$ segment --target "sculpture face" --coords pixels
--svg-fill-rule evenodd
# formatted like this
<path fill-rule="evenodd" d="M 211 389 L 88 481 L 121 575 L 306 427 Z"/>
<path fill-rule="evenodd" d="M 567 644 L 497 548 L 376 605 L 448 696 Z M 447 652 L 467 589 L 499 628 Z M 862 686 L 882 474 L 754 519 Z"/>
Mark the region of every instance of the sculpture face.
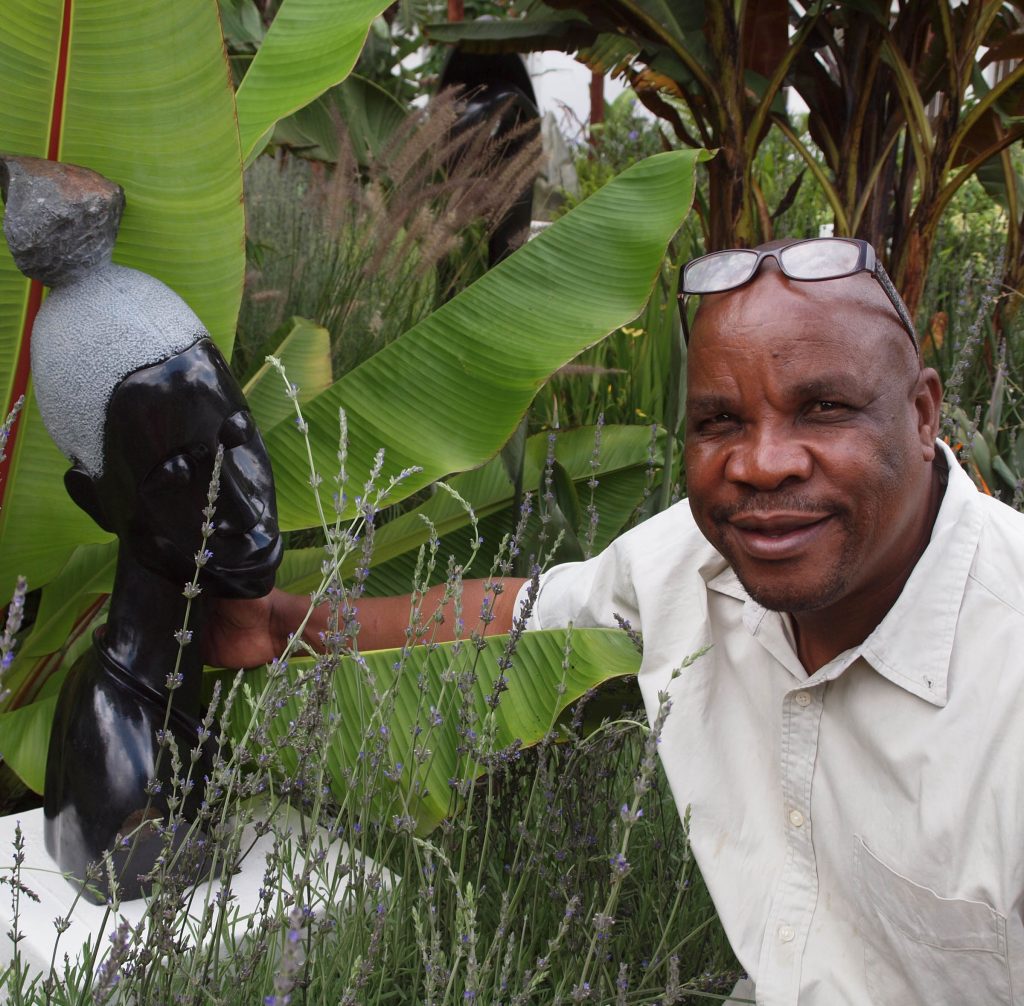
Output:
<path fill-rule="evenodd" d="M 258 597 L 270 591 L 282 554 L 270 460 L 243 395 L 216 347 L 205 339 L 161 363 L 133 372 L 118 385 L 109 402 L 105 430 L 104 473 L 96 479 L 77 467 L 68 472 L 65 483 L 73 498 L 103 527 L 114 532 L 140 564 L 161 576 L 184 583 L 192 578 L 217 445 L 225 447 L 214 519 L 215 533 L 207 545 L 212 554 L 199 581 L 217 596 Z"/>

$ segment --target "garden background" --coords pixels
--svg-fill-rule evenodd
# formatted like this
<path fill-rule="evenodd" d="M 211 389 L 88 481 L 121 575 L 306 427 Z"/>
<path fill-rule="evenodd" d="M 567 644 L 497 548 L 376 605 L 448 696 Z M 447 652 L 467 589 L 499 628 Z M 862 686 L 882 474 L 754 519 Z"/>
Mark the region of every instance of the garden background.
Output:
<path fill-rule="evenodd" d="M 686 494 L 681 459 L 685 357 L 676 305 L 678 269 L 696 254 L 782 236 L 855 235 L 873 243 L 916 318 L 925 357 L 947 384 L 943 432 L 980 489 L 1019 507 L 1024 496 L 1024 444 L 1019 437 L 1024 269 L 1024 4 L 991 0 L 700 3 L 689 0 L 532 0 L 526 3 L 353 0 L 186 0 L 165 9 L 136 0 L 6 0 L 0 44 L 0 151 L 84 163 L 124 185 L 129 201 L 115 260 L 159 276 L 194 306 L 244 385 L 271 451 L 289 547 L 279 585 L 332 601 L 340 630 L 351 629 L 359 595 L 413 591 L 407 648 L 366 655 L 340 637 L 318 661 L 295 652 L 243 679 L 210 672 L 211 703 L 224 722 L 204 827 L 230 868 L 241 856 L 241 823 L 274 829 L 291 803 L 349 842 L 349 895 L 330 904 L 302 900 L 312 878 L 285 847 L 266 864 L 265 902 L 233 956 L 220 957 L 179 921 L 189 894 L 170 856 L 143 926 L 118 929 L 116 902 L 89 955 L 67 970 L 58 919 L 50 974 L 26 975 L 16 952 L 0 983 L 10 1002 L 103 1002 L 116 992 L 147 1002 L 700 1002 L 723 997 L 738 977 L 654 756 L 660 723 L 647 724 L 633 681 L 642 639 L 597 630 L 488 639 L 488 611 L 460 611 L 462 576 L 527 575 L 542 564 L 593 555 L 624 530 Z M 60 480 L 66 466 L 44 433 L 32 401 L 26 350 L 42 290 L 19 275 L 0 248 L 0 381 L 9 409 L 25 394 L 0 470 L 0 591 L 15 598 L 1 647 L 0 806 L 11 812 L 38 803 L 49 725 L 59 683 L 101 620 L 114 569 L 114 544 L 69 503 Z M 545 160 L 529 127 L 460 122 L 465 100 L 440 87 L 487 58 L 521 89 L 502 53 L 571 51 L 596 74 L 592 120 L 567 140 L 577 187 L 559 190 L 573 172 L 552 168 L 535 212 L 555 221 L 503 262 L 490 239 Z M 440 581 L 465 626 L 462 643 L 437 647 L 421 593 Z M 14 849 L 0 881 L 15 903 L 32 893 Z M 227 895 L 209 904 L 204 933 L 227 933 L 234 906 Z M 630 89 L 605 108 L 597 82 L 607 72 L 627 80 Z M 389 888 L 381 866 L 403 879 Z"/>

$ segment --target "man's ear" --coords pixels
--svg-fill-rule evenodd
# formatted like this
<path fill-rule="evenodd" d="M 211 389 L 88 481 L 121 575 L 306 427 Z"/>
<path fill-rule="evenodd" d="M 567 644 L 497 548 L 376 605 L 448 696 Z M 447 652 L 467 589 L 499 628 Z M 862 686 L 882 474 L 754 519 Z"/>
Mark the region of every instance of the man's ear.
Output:
<path fill-rule="evenodd" d="M 103 508 L 100 502 L 95 479 L 77 464 L 66 471 L 64 481 L 65 489 L 76 505 L 84 511 L 103 529 L 110 532 L 114 530 L 107 518 Z"/>
<path fill-rule="evenodd" d="M 941 381 L 936 371 L 931 368 L 923 368 L 919 375 L 915 389 L 915 404 L 917 415 L 919 436 L 925 461 L 930 462 L 935 455 L 935 439 L 938 435 L 941 413 L 942 390 Z"/>

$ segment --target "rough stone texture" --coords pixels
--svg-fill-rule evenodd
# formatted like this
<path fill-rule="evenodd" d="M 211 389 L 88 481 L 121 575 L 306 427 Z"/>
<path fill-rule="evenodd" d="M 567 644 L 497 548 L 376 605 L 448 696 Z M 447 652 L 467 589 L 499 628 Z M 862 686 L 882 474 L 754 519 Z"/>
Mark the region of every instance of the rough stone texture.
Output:
<path fill-rule="evenodd" d="M 0 192 L 6 204 L 3 229 L 17 266 L 24 274 L 49 286 L 57 286 L 110 259 L 125 202 L 122 188 L 89 169 L 37 158 L 8 156 L 0 158 Z"/>
<path fill-rule="evenodd" d="M 103 432 L 107 405 L 117 385 L 129 374 L 183 351 L 209 335 L 198 317 L 178 295 L 158 280 L 146 274 L 106 262 L 55 288 L 40 308 L 33 330 L 31 363 L 38 403 L 45 426 L 61 452 L 95 476 L 103 471 Z"/>
<path fill-rule="evenodd" d="M 3 230 L 17 267 L 26 275 L 54 288 L 35 317 L 32 341 L 32 370 L 39 408 L 47 430 L 65 456 L 83 466 L 92 475 L 103 474 L 103 432 L 107 405 L 116 386 L 128 375 L 180 352 L 209 335 L 198 317 L 178 295 L 152 276 L 110 262 L 125 201 L 123 189 L 94 171 L 78 166 L 29 157 L 0 156 L 0 193 L 6 204 Z"/>

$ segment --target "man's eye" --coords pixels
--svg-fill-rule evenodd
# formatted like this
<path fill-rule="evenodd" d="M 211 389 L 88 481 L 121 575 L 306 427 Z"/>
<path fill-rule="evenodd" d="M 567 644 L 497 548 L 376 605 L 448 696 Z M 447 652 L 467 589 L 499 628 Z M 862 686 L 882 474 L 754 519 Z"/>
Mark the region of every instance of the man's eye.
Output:
<path fill-rule="evenodd" d="M 222 425 L 220 432 L 220 441 L 226 450 L 240 446 L 248 442 L 252 437 L 256 429 L 255 424 L 250 413 L 246 410 L 240 410 L 226 419 Z"/>
<path fill-rule="evenodd" d="M 195 461 L 189 456 L 182 454 L 171 458 L 152 470 L 145 480 L 145 487 L 146 491 L 166 492 L 184 489 L 190 486 L 194 478 L 196 467 Z"/>
<path fill-rule="evenodd" d="M 735 425 L 738 421 L 735 415 L 723 412 L 707 417 L 700 421 L 699 425 L 701 429 L 713 430 L 719 428 Z"/>
<path fill-rule="evenodd" d="M 834 413 L 842 410 L 847 407 L 842 403 L 835 400 L 821 400 L 814 402 L 810 410 L 813 413 Z"/>

